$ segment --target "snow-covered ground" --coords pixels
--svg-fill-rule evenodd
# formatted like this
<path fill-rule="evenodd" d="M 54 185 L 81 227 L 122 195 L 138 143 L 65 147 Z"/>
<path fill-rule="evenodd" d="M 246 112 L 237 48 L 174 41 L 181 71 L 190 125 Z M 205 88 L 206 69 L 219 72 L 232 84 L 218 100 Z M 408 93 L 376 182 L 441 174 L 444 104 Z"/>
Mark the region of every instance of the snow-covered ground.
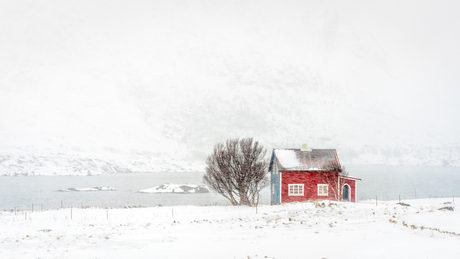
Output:
<path fill-rule="evenodd" d="M 397 201 L 379 202 L 368 200 L 355 203 L 320 202 L 317 207 L 311 202 L 259 207 L 199 206 L 161 207 L 130 209 L 83 209 L 79 208 L 44 211 L 0 212 L 0 258 L 330 258 L 458 258 L 460 251 L 460 213 L 455 210 L 437 210 L 442 207 L 455 206 L 455 200 L 451 199 L 432 199 L 404 200 L 410 207 L 397 205 Z"/>

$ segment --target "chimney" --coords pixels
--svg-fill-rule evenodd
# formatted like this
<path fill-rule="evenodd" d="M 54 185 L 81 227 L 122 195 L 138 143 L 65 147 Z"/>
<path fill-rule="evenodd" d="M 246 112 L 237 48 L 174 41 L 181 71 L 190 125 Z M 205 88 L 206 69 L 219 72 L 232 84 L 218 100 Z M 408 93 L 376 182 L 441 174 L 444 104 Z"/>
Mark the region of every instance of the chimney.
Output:
<path fill-rule="evenodd" d="M 312 150 L 308 148 L 307 144 L 302 144 L 302 146 L 301 151 L 304 152 L 311 152 Z"/>

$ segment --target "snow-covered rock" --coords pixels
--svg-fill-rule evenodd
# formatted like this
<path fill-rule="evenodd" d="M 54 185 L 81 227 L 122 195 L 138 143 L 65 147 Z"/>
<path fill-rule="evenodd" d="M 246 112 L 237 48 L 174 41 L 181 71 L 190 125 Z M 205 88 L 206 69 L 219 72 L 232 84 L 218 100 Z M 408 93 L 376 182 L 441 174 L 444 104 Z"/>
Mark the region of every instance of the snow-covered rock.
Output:
<path fill-rule="evenodd" d="M 116 191 L 116 188 L 112 187 L 108 187 L 98 186 L 100 187 L 84 188 L 75 188 L 61 189 L 58 191 L 65 192 L 76 192 L 93 191 Z"/>
<path fill-rule="evenodd" d="M 208 193 L 209 191 L 208 187 L 204 186 L 205 185 L 185 184 L 171 184 L 167 183 L 162 185 L 147 189 L 141 190 L 138 192 L 145 193 Z"/>

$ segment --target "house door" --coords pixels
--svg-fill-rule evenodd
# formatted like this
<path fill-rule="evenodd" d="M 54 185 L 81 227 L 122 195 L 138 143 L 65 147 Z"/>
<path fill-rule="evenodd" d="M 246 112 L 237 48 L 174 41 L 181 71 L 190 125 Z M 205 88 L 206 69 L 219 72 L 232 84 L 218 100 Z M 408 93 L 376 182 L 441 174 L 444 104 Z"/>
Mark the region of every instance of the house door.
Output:
<path fill-rule="evenodd" d="M 345 184 L 343 187 L 343 193 L 342 195 L 343 201 L 349 201 L 350 199 L 350 189 L 349 185 Z"/>

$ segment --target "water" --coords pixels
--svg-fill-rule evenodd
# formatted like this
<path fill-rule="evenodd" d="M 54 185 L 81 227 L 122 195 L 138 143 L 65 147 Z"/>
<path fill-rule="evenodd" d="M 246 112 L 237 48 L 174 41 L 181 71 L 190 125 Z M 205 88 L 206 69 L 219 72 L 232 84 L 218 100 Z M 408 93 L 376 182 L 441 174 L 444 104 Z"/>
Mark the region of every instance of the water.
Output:
<path fill-rule="evenodd" d="M 61 201 L 63 207 L 97 206 L 106 207 L 142 206 L 173 205 L 225 205 L 230 204 L 226 199 L 214 193 L 180 194 L 159 194 L 139 193 L 138 191 L 166 183 L 179 183 L 202 184 L 202 173 L 121 173 L 119 174 L 108 174 L 96 176 L 39 176 L 17 177 L 0 177 L 0 210 L 9 209 L 31 209 L 33 203 L 35 210 L 43 208 L 46 209 L 53 209 L 61 207 Z M 96 187 L 97 186 L 108 186 L 116 188 L 116 191 L 59 192 L 59 189 Z"/>
<path fill-rule="evenodd" d="M 352 176 L 364 179 L 358 185 L 358 199 L 375 199 L 377 195 L 379 200 L 398 200 L 399 196 L 403 199 L 428 198 L 432 198 L 460 196 L 460 168 L 456 167 L 434 167 L 412 166 L 391 166 L 369 165 L 350 165 L 345 166 Z"/>
<path fill-rule="evenodd" d="M 144 173 L 142 174 L 109 174 L 98 176 L 58 176 L 0 177 L 0 210 L 11 209 L 20 209 L 31 210 L 33 205 L 35 210 L 44 209 L 55 209 L 61 207 L 61 202 L 64 207 L 97 206 L 106 207 L 143 206 L 147 207 L 161 205 L 169 206 L 180 205 L 231 205 L 228 201 L 220 195 L 212 193 L 196 194 L 157 194 L 139 193 L 138 191 L 166 183 L 181 183 L 202 184 L 202 173 Z M 358 199 L 374 199 L 377 195 L 379 200 L 397 200 L 399 195 L 405 199 L 447 197 L 460 196 L 460 168 L 444 167 L 385 166 L 355 165 L 347 165 L 348 170 L 351 176 L 355 176 L 364 179 L 358 183 Z M 106 186 L 115 187 L 118 191 L 70 192 L 58 192 L 59 189 L 96 187 L 94 186 Z M 269 204 L 270 200 L 269 189 L 267 188 L 261 192 L 261 204 Z"/>

